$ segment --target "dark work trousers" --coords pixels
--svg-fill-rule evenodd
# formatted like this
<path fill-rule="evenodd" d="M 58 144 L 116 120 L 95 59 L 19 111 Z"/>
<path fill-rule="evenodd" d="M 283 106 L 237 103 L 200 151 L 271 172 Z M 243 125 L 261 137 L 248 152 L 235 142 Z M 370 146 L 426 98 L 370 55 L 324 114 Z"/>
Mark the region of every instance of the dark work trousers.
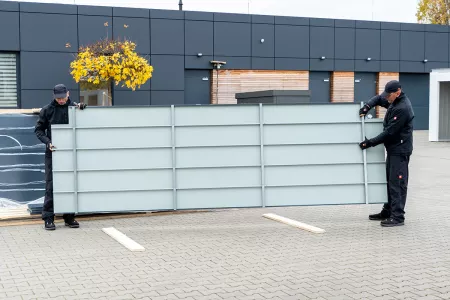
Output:
<path fill-rule="evenodd" d="M 42 214 L 42 219 L 54 218 L 54 214 L 53 191 L 53 187 L 52 164 L 52 154 L 45 152 L 45 173 L 46 189 L 45 193 L 43 209 Z M 65 219 L 75 216 L 72 214 L 64 214 L 63 217 Z"/>
<path fill-rule="evenodd" d="M 410 155 L 390 155 L 388 152 L 386 160 L 386 171 L 387 187 L 388 203 L 385 203 L 383 209 L 389 213 L 392 219 L 403 222 L 405 218 L 404 217 L 405 212 L 404 210 L 406 202 L 409 173 L 409 165 Z"/>

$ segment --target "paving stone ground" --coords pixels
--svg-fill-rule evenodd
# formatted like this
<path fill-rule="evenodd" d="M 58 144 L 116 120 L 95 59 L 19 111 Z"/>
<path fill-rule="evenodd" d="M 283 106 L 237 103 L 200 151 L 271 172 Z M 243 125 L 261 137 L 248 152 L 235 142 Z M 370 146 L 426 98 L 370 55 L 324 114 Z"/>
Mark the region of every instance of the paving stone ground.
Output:
<path fill-rule="evenodd" d="M 175 215 L 83 222 L 81 229 L 70 229 L 59 226 L 55 232 L 45 232 L 40 225 L 0 228 L 0 299 L 240 299 L 450 299 L 450 143 L 427 143 L 427 132 L 417 132 L 415 138 L 415 152 L 411 159 L 409 198 L 406 207 L 406 225 L 398 228 L 382 228 L 378 222 L 368 221 L 367 214 L 380 211 L 380 205 L 297 207 L 228 210 L 193 214 Z M 326 229 L 326 234 L 317 235 L 262 218 L 262 213 L 275 213 Z M 114 226 L 145 247 L 145 252 L 131 252 L 102 232 L 100 228 Z"/>

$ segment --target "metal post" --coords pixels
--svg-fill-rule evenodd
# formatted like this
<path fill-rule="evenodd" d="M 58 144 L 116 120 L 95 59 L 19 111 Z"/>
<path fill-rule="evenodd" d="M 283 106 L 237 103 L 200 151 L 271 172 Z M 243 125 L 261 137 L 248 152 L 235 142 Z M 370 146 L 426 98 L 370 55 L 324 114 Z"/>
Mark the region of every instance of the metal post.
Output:
<path fill-rule="evenodd" d="M 74 192 L 75 210 L 76 215 L 78 212 L 78 188 L 77 181 L 78 183 L 77 176 L 77 153 L 76 132 L 76 110 L 75 108 L 71 108 L 71 119 L 73 139 L 72 138 L 73 146 L 72 144 L 73 150 L 73 166 L 74 186 Z"/>
<path fill-rule="evenodd" d="M 368 195 L 369 191 L 368 190 L 368 184 L 367 165 L 367 157 L 366 150 L 363 150 L 363 159 L 364 175 L 365 195 L 365 203 L 368 204 L 369 204 Z M 365 116 L 361 117 L 362 139 L 363 140 L 365 140 L 365 121 L 364 123 Z M 364 105 L 364 102 L 361 102 L 361 107 L 365 106 Z"/>
<path fill-rule="evenodd" d="M 173 195 L 173 206 L 174 210 L 177 210 L 177 191 L 176 187 L 177 183 L 176 176 L 176 154 L 175 133 L 175 110 L 174 105 L 171 105 L 171 134 L 172 154 L 172 175 Z"/>
<path fill-rule="evenodd" d="M 179 7 L 179 10 L 182 11 L 183 9 L 183 4 L 182 0 L 179 0 L 179 5 L 178 3 Z"/>
<path fill-rule="evenodd" d="M 259 105 L 259 115 L 260 135 L 260 154 L 261 174 L 261 183 L 262 207 L 265 207 L 265 173 L 264 164 L 265 166 L 264 159 L 264 136 L 263 125 L 264 121 L 263 116 L 263 107 L 261 102 Z"/>

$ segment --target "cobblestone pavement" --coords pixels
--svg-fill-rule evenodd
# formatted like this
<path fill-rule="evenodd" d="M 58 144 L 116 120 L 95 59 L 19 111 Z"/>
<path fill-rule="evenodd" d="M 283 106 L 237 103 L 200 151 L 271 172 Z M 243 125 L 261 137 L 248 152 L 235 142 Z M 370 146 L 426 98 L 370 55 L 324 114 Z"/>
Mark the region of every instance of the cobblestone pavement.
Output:
<path fill-rule="evenodd" d="M 406 225 L 398 228 L 382 228 L 378 222 L 368 221 L 367 214 L 379 211 L 380 205 L 333 206 L 227 210 L 212 212 L 84 222 L 79 230 L 63 228 L 59 222 L 56 232 L 45 232 L 40 225 L 0 228 L 0 299 L 240 299 L 450 299 L 450 143 L 427 143 L 427 132 L 418 132 L 415 138 L 416 149 L 412 158 L 409 196 L 406 208 Z M 326 234 L 314 234 L 263 218 L 262 213 L 275 213 L 326 229 Z M 131 252 L 102 232 L 100 228 L 114 226 L 145 247 L 145 252 Z"/>

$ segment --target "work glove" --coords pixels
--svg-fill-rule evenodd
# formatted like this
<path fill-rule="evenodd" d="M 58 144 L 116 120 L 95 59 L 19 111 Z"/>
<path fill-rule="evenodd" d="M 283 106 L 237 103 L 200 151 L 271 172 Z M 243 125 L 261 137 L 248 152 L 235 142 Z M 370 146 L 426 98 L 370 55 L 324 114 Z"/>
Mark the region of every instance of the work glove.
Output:
<path fill-rule="evenodd" d="M 82 110 L 86 108 L 88 106 L 84 103 L 79 103 L 78 105 L 80 110 Z"/>
<path fill-rule="evenodd" d="M 364 116 L 368 113 L 371 108 L 369 105 L 365 104 L 359 111 L 359 113 L 360 117 Z"/>
<path fill-rule="evenodd" d="M 373 144 L 371 140 L 366 137 L 364 141 L 359 144 L 360 148 L 363 150 L 364 150 L 373 146 Z"/>

